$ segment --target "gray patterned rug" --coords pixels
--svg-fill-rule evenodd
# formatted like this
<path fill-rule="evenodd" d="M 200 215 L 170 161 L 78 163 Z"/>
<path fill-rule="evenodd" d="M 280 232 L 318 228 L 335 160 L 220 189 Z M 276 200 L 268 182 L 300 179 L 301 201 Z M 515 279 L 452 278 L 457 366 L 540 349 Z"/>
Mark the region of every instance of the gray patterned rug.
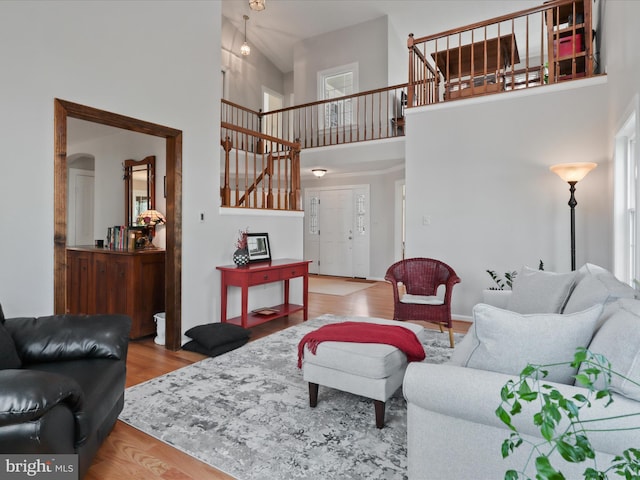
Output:
<path fill-rule="evenodd" d="M 305 334 L 326 324 L 349 319 L 327 314 L 255 341 L 221 356 L 207 359 L 127 389 L 125 395 L 125 406 L 119 418 L 126 423 L 204 462 L 241 480 L 336 479 L 406 479 L 406 405 L 400 389 L 387 403 L 384 429 L 375 428 L 374 406 L 371 400 L 320 386 L 317 408 L 311 409 L 308 403 L 308 388 L 296 366 L 298 342 Z M 428 363 L 443 363 L 450 355 L 448 334 L 430 330 L 430 339 L 425 345 Z M 463 336 L 456 334 L 456 344 Z"/>

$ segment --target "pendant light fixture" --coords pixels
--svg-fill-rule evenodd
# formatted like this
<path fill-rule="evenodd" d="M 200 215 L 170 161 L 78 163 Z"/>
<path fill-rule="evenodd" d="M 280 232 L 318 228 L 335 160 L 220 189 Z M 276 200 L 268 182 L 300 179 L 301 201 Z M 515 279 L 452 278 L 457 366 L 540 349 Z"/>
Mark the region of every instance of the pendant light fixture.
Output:
<path fill-rule="evenodd" d="M 249 56 L 251 51 L 250 47 L 247 42 L 246 31 L 246 23 L 249 18 L 247 15 L 243 15 L 244 23 L 244 42 L 240 49 L 240 51 L 243 56 Z"/>
<path fill-rule="evenodd" d="M 266 7 L 266 0 L 249 0 L 249 5 L 251 9 L 252 10 L 257 11 L 261 11 L 265 9 Z"/>

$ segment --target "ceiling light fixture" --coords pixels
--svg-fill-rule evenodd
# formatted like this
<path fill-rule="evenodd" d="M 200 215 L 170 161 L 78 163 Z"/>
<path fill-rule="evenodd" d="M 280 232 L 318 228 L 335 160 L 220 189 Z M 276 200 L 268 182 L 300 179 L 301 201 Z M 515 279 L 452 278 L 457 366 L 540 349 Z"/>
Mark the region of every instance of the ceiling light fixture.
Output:
<path fill-rule="evenodd" d="M 323 177 L 327 172 L 327 170 L 325 169 L 317 168 L 311 170 L 314 175 L 319 178 Z"/>
<path fill-rule="evenodd" d="M 240 49 L 240 51 L 243 56 L 249 56 L 251 51 L 250 47 L 247 42 L 246 29 L 246 23 L 249 18 L 247 15 L 243 15 L 244 23 L 244 42 Z"/>
<path fill-rule="evenodd" d="M 257 11 L 261 11 L 265 9 L 266 7 L 266 0 L 249 0 L 249 5 L 252 10 Z"/>

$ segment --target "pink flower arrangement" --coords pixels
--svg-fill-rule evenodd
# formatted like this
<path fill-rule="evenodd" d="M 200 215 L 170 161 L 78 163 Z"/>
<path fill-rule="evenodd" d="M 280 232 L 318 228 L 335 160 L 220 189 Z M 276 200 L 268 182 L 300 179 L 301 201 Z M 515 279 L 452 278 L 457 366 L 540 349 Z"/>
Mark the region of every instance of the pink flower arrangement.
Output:
<path fill-rule="evenodd" d="M 243 230 L 241 228 L 238 232 L 239 235 L 236 241 L 235 245 L 237 249 L 246 249 L 247 247 L 247 239 L 248 227 Z"/>

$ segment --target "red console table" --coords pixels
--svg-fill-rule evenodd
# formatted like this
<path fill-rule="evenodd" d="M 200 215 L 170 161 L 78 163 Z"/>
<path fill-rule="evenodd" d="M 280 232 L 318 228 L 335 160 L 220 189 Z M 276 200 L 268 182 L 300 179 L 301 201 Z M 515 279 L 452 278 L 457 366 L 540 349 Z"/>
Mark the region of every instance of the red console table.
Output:
<path fill-rule="evenodd" d="M 247 328 L 261 324 L 277 318 L 283 317 L 303 309 L 303 319 L 308 320 L 308 267 L 311 261 L 290 259 L 277 259 L 269 262 L 249 264 L 243 267 L 233 265 L 219 266 L 215 267 L 221 271 L 221 322 L 226 323 L 232 323 Z M 274 312 L 266 315 L 248 311 L 248 292 L 250 286 L 261 285 L 279 281 L 284 281 L 284 302 L 279 305 L 267 307 Z M 241 287 L 241 316 L 227 319 L 227 291 L 229 286 Z M 302 276 L 303 282 L 303 305 L 289 304 L 289 279 Z"/>

